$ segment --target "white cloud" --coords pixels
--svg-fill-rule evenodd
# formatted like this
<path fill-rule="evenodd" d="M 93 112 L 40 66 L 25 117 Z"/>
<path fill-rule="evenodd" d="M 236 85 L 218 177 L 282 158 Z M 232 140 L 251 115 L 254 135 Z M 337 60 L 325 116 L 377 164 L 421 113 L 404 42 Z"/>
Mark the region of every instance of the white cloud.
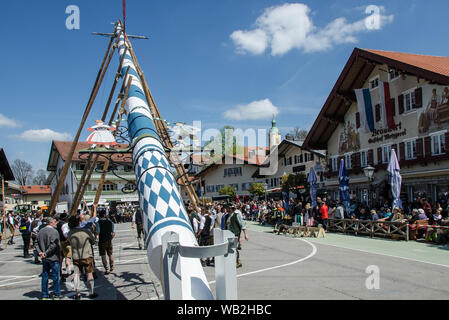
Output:
<path fill-rule="evenodd" d="M 13 119 L 8 118 L 5 116 L 1 114 L 0 115 L 0 127 L 7 127 L 14 128 L 19 127 L 21 126 L 18 121 L 17 121 Z"/>
<path fill-rule="evenodd" d="M 336 19 L 327 24 L 324 28 L 319 28 L 314 25 L 310 16 L 311 10 L 307 5 L 300 3 L 290 3 L 279 6 L 266 8 L 264 12 L 256 21 L 252 30 L 238 30 L 233 32 L 230 36 L 236 46 L 238 53 L 250 53 L 256 55 L 262 54 L 270 47 L 272 56 L 283 55 L 293 49 L 303 50 L 305 52 L 311 52 L 329 50 L 335 45 L 357 42 L 356 34 L 375 30 L 379 30 L 394 19 L 393 15 L 387 16 L 383 14 L 386 11 L 384 7 L 379 7 L 379 24 L 374 28 L 366 23 L 368 15 L 363 19 L 352 23 L 348 23 L 345 17 L 341 17 Z"/>
<path fill-rule="evenodd" d="M 257 29 L 252 31 L 243 31 L 239 30 L 232 33 L 231 38 L 237 46 L 237 51 L 242 54 L 244 54 L 247 52 L 257 55 L 263 54 L 266 50 L 268 44 L 267 41 L 268 40 L 266 34 L 261 30 Z"/>
<path fill-rule="evenodd" d="M 259 120 L 268 119 L 275 115 L 279 114 L 279 109 L 275 106 L 272 103 L 269 99 L 263 99 L 265 100 L 255 101 L 245 105 L 238 105 L 234 108 L 226 111 L 223 115 L 226 119 L 234 120 L 238 121 L 245 120 Z"/>
<path fill-rule="evenodd" d="M 50 129 L 43 129 L 39 130 L 28 130 L 19 135 L 12 136 L 15 138 L 22 140 L 34 142 L 49 142 L 53 140 L 62 141 L 67 141 L 72 140 L 72 136 L 68 133 L 62 133 L 56 132 Z"/>

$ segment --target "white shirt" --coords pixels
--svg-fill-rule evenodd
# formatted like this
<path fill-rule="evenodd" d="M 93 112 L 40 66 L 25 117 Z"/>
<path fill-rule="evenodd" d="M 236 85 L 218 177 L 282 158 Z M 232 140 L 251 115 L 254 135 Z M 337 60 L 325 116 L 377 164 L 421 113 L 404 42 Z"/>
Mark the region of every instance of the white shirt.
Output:
<path fill-rule="evenodd" d="M 61 229 L 63 234 L 65 238 L 68 238 L 68 236 L 70 229 L 68 225 L 68 223 L 66 223 L 62 225 Z"/>
<path fill-rule="evenodd" d="M 204 228 L 204 226 L 206 221 L 206 217 L 204 216 L 201 217 L 200 228 L 198 229 L 203 230 Z M 216 218 L 209 215 L 210 219 L 211 217 L 211 222 L 210 229 L 211 231 L 214 227 L 215 219 Z"/>

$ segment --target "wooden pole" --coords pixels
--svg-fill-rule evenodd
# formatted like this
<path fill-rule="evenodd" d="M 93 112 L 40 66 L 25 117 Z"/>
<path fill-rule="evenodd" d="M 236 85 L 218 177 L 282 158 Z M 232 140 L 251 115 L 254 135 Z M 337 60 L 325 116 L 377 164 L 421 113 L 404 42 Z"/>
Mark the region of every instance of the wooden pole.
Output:
<path fill-rule="evenodd" d="M 113 96 L 118 80 L 119 79 L 121 75 L 120 73 L 123 63 L 127 50 L 127 48 L 125 48 L 125 52 L 119 64 L 119 65 L 114 82 L 108 99 L 102 118 L 102 121 L 105 121 Z"/>
<path fill-rule="evenodd" d="M 121 89 L 113 111 L 110 118 L 109 123 L 111 126 L 115 116 L 115 115 L 121 102 L 124 97 L 125 83 L 125 81 L 123 81 Z M 124 79 L 127 77 L 130 69 L 130 67 L 128 66 Z"/>
<path fill-rule="evenodd" d="M 152 114 L 154 118 L 161 119 L 161 116 L 154 100 L 152 96 L 145 78 L 143 73 L 139 65 L 131 44 L 127 38 L 126 42 L 129 48 L 129 51 L 136 67 L 136 70 L 140 78 L 143 85 L 145 95 Z M 173 164 L 190 200 L 196 211 L 199 211 L 198 203 L 200 202 L 198 197 L 194 191 L 192 186 L 189 181 L 184 167 L 180 162 L 177 154 L 174 154 L 175 158 Z M 173 148 L 173 144 L 170 139 L 167 128 L 163 120 L 154 120 L 157 129 L 161 139 L 163 139 L 164 143 L 168 147 L 172 149 Z"/>
<path fill-rule="evenodd" d="M 111 52 L 110 52 L 110 48 L 114 38 L 111 37 L 106 53 L 101 66 L 88 103 L 76 135 L 72 143 L 72 145 L 59 178 L 55 191 L 51 200 L 49 211 L 50 215 L 54 210 L 60 194 L 64 185 L 64 182 L 68 172 L 71 162 L 74 153 L 82 130 L 84 126 L 93 104 L 97 95 L 105 74 L 107 70 L 113 54 L 117 46 L 120 35 L 119 35 L 116 40 L 115 44 Z M 105 66 L 105 61 L 107 58 L 109 53 L 110 53 L 108 61 Z M 117 30 L 117 24 L 116 27 Z"/>
<path fill-rule="evenodd" d="M 107 158 L 104 163 L 103 170 L 99 184 L 97 190 L 95 198 L 93 203 L 96 205 L 97 205 L 100 199 L 104 182 L 109 166 L 109 161 Z"/>
<path fill-rule="evenodd" d="M 76 213 L 77 207 L 74 206 L 75 203 L 78 203 L 78 198 L 80 197 L 80 193 L 83 185 L 84 185 L 88 169 L 89 169 L 91 164 L 92 158 L 92 154 L 90 154 L 88 158 L 88 160 L 83 171 L 83 174 L 79 183 L 78 182 L 77 190 L 72 202 L 72 206 L 70 212 L 71 215 L 73 215 L 75 211 Z"/>
<path fill-rule="evenodd" d="M 97 205 L 100 199 L 104 182 L 109 166 L 109 161 L 107 158 L 104 163 L 102 175 L 99 184 L 94 202 L 95 205 Z M 120 109 L 121 110 L 123 109 L 126 103 L 129 92 L 132 82 L 132 78 L 129 78 L 125 94 L 123 100 L 122 98 L 122 103 Z M 117 131 L 114 132 L 114 138 L 116 135 Z"/>
<path fill-rule="evenodd" d="M 76 211 L 81 202 L 81 201 L 84 196 L 87 186 L 90 181 L 91 176 L 97 164 L 98 158 L 100 156 L 96 155 L 94 159 L 94 161 L 91 167 L 90 168 L 88 175 L 84 184 L 82 187 L 81 191 L 76 203 L 72 206 L 73 212 L 72 210 L 71 215 L 75 215 L 76 213 Z"/>

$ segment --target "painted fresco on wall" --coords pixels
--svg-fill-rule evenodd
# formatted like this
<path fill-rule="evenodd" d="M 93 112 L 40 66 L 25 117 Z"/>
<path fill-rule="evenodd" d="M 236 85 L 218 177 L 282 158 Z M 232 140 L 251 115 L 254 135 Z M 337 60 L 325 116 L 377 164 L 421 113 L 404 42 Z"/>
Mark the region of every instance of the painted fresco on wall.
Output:
<path fill-rule="evenodd" d="M 418 124 L 419 134 L 426 134 L 430 132 L 434 132 L 443 129 L 449 129 L 449 88 L 445 87 L 441 92 L 437 92 L 440 90 L 436 88 L 432 88 L 432 95 L 427 104 L 425 105 L 426 109 L 420 114 Z"/>
<path fill-rule="evenodd" d="M 360 149 L 360 136 L 358 132 L 355 128 L 355 125 L 348 121 L 345 125 L 343 129 L 341 130 L 339 138 L 339 154 L 342 154 L 350 152 L 359 151 Z"/>

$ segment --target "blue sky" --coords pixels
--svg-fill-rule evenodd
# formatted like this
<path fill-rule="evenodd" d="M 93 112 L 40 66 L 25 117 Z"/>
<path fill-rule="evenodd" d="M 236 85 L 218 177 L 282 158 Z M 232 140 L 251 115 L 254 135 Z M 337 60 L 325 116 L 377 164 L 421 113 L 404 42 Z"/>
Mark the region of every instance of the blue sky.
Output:
<path fill-rule="evenodd" d="M 162 116 L 171 122 L 181 121 L 190 124 L 196 120 L 202 120 L 202 129 L 219 128 L 227 124 L 239 128 L 269 128 L 273 112 L 277 113 L 277 123 L 283 135 L 296 126 L 309 129 L 314 121 L 354 47 L 446 56 L 449 48 L 447 40 L 449 2 L 445 1 L 312 1 L 293 2 L 260 0 L 197 0 L 157 1 L 127 0 L 127 30 L 129 34 L 141 34 L 150 36 L 150 40 L 133 40 L 133 46 Z M 63 138 L 75 135 L 107 44 L 107 38 L 91 36 L 91 32 L 113 32 L 111 23 L 122 17 L 121 0 L 72 0 L 44 1 L 4 0 L 1 5 L 3 14 L 0 25 L 4 32 L 0 56 L 3 65 L 0 77 L 1 96 L 0 105 L 0 146 L 4 148 L 10 163 L 17 158 L 30 162 L 36 170 L 46 167 L 52 138 Z M 116 56 L 100 91 L 88 125 L 100 117 L 112 83 L 118 60 Z M 382 18 L 378 30 L 367 30 L 363 23 L 367 15 L 364 9 L 369 5 L 379 6 Z M 70 5 L 77 5 L 80 10 L 80 30 L 66 29 L 66 8 Z M 80 139 L 85 139 L 89 133 L 86 129 Z"/>

